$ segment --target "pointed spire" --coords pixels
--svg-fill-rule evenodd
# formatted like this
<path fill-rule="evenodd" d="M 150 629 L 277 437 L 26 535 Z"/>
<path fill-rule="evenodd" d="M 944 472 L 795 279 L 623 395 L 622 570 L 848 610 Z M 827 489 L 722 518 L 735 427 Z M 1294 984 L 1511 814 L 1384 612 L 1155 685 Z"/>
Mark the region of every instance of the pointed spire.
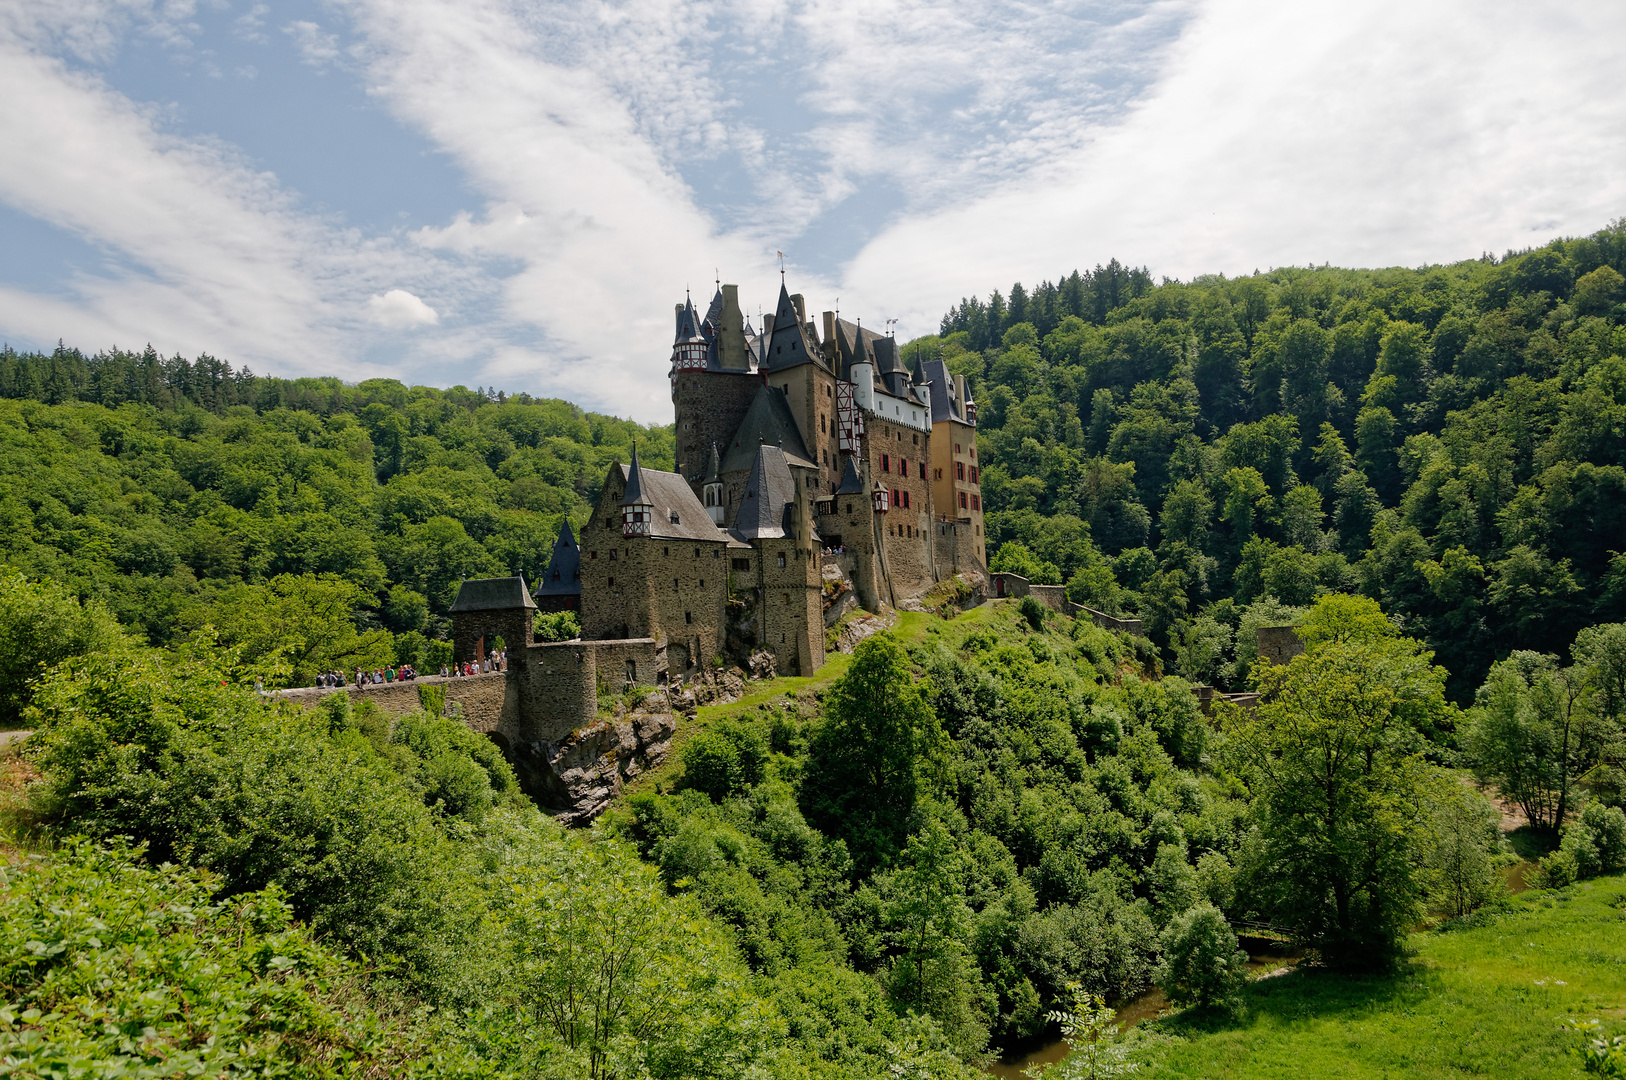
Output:
<path fill-rule="evenodd" d="M 686 298 L 683 307 L 678 310 L 674 345 L 678 346 L 704 340 L 700 329 L 701 321 L 698 317 L 691 299 L 686 291 Z"/>
<path fill-rule="evenodd" d="M 647 504 L 648 500 L 644 496 L 642 492 L 642 477 L 636 443 L 634 441 L 628 479 L 621 505 L 622 507 Z"/>

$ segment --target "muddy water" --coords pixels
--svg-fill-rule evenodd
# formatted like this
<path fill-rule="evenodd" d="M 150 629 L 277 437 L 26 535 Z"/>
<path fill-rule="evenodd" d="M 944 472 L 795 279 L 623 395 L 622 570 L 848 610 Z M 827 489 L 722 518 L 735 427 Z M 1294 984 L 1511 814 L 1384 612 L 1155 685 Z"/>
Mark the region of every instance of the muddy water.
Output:
<path fill-rule="evenodd" d="M 1026 1080 L 1025 1070 L 1044 1064 L 1060 1061 L 1067 1055 L 1069 1044 L 1059 1039 L 1034 1047 L 1020 1048 L 990 1063 L 984 1070 L 1004 1080 Z M 1243 937 L 1240 942 L 1249 951 L 1250 959 L 1247 965 L 1251 977 L 1265 976 L 1296 963 L 1296 959 L 1282 954 L 1280 943 L 1260 939 Z M 1125 1031 L 1144 1021 L 1156 1018 L 1168 1007 L 1168 1001 L 1162 990 L 1154 988 L 1116 1007 L 1120 1030 Z"/>

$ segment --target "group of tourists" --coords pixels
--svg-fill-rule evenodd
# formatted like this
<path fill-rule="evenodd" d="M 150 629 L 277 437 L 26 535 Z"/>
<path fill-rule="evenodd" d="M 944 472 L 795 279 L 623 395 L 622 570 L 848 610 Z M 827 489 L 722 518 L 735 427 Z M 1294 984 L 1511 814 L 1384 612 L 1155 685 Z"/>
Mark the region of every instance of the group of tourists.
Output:
<path fill-rule="evenodd" d="M 383 685 L 416 680 L 420 674 L 411 664 L 402 663 L 368 671 L 358 667 L 354 673 L 354 685 L 360 688 L 372 685 Z M 495 651 L 482 659 L 448 666 L 443 664 L 438 672 L 441 677 L 465 677 L 505 670 L 507 657 L 505 649 Z M 321 673 L 315 679 L 314 686 L 320 689 L 344 687 L 348 680 L 342 671 L 334 670 Z M 263 682 L 256 681 L 256 691 L 264 692 Z"/>
<path fill-rule="evenodd" d="M 398 666 L 389 666 L 369 671 L 359 668 L 354 673 L 354 683 L 358 688 L 373 685 L 391 684 L 400 681 L 408 681 L 415 680 L 419 674 L 411 664 L 402 664 Z M 334 672 L 318 678 L 317 686 L 343 686 L 345 681 L 342 673 Z"/>
<path fill-rule="evenodd" d="M 837 555 L 847 553 L 844 544 L 843 545 L 827 546 L 822 549 L 822 554 L 827 555 Z"/>
<path fill-rule="evenodd" d="M 450 671 L 450 677 L 464 677 L 506 670 L 506 649 L 495 651 L 482 659 L 453 665 Z M 441 670 L 442 676 L 448 676 L 448 670 L 443 666 Z"/>

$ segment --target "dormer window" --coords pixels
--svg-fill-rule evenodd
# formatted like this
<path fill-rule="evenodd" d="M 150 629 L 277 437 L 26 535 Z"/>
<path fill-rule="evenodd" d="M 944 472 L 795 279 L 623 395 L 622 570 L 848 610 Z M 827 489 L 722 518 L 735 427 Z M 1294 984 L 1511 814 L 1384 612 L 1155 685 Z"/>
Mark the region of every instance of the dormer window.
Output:
<path fill-rule="evenodd" d="M 670 523 L 675 524 L 680 524 L 679 515 L 675 510 L 669 513 Z"/>

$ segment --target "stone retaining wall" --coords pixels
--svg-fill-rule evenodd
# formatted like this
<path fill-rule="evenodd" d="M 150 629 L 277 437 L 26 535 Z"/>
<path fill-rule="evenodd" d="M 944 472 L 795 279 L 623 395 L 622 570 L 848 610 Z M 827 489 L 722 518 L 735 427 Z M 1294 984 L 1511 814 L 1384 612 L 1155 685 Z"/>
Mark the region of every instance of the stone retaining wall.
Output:
<path fill-rule="evenodd" d="M 416 680 L 381 684 L 347 685 L 342 691 L 338 688 L 301 688 L 282 691 L 276 696 L 305 708 L 312 708 L 331 693 L 346 692 L 354 705 L 368 700 L 386 714 L 403 715 L 420 710 L 418 686 L 445 686 L 448 709 L 454 703 L 459 706 L 463 722 L 473 730 L 486 734 L 501 734 L 510 741 L 519 736 L 519 705 L 517 687 L 510 689 L 507 672 L 492 673 L 463 677 L 422 676 Z"/>

